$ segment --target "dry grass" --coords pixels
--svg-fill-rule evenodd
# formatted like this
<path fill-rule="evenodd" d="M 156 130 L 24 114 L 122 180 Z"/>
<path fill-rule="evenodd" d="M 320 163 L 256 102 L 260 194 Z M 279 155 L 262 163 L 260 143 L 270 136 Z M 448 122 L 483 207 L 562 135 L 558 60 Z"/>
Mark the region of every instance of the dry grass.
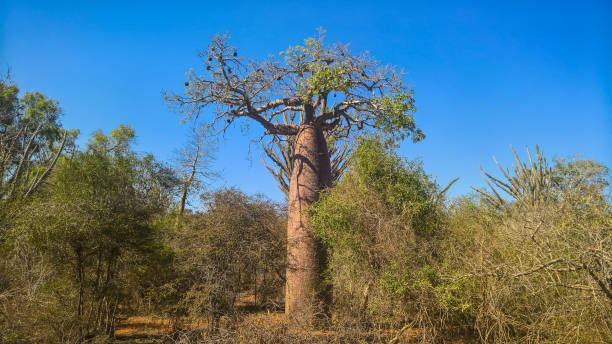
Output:
<path fill-rule="evenodd" d="M 190 330 L 207 330 L 208 325 L 205 319 L 193 319 L 183 318 L 179 319 L 161 318 L 150 316 L 134 316 L 119 320 L 115 335 L 119 336 L 142 335 L 166 335 L 171 333 L 178 321 L 182 328 Z M 255 305 L 255 297 L 252 293 L 241 297 L 236 301 L 235 306 L 238 310 L 247 309 L 252 309 Z M 284 319 L 284 314 L 278 313 L 268 313 L 265 321 L 275 323 L 279 321 L 274 319 Z"/>
<path fill-rule="evenodd" d="M 284 313 L 261 310 L 257 310 L 254 294 L 247 294 L 239 297 L 235 303 L 236 309 L 243 312 L 238 321 L 232 321 L 226 317 L 221 319 L 219 333 L 212 335 L 214 339 L 207 336 L 210 323 L 203 319 L 197 319 L 183 318 L 179 319 L 161 318 L 150 316 L 136 316 L 120 320 L 114 335 L 124 338 L 142 338 L 146 336 L 170 338 L 177 327 L 184 331 L 201 333 L 201 342 L 230 343 L 390 343 L 398 344 L 403 343 L 421 343 L 426 331 L 422 329 L 406 327 L 402 329 L 363 329 L 355 328 L 333 327 L 326 329 L 290 329 L 287 325 L 287 320 Z M 453 330 L 449 328 L 449 336 L 441 343 L 450 344 L 465 344 L 474 342 L 467 338 L 455 336 Z"/>
<path fill-rule="evenodd" d="M 122 336 L 137 335 L 158 335 L 167 334 L 172 331 L 172 319 L 160 319 L 149 316 L 135 316 L 120 321 L 114 335 Z"/>
<path fill-rule="evenodd" d="M 255 342 L 260 343 L 274 343 L 278 341 L 285 343 L 389 343 L 416 343 L 421 342 L 421 338 L 424 333 L 423 329 L 413 328 L 407 328 L 400 330 L 383 329 L 377 330 L 368 330 L 341 328 L 322 330 L 294 330 L 288 329 L 284 313 L 272 312 L 258 312 L 247 314 L 238 322 L 231 324 L 227 321 L 223 321 L 220 333 L 226 338 L 232 338 L 226 342 L 247 343 Z M 173 329 L 173 321 L 169 319 L 163 319 L 147 316 L 135 316 L 121 321 L 115 334 L 122 337 L 163 336 L 171 336 Z M 184 330 L 199 330 L 206 334 L 207 322 L 203 320 L 191 321 L 184 319 L 181 324 Z M 442 341 L 448 344 L 465 344 L 474 342 L 461 336 L 460 338 L 448 338 Z M 248 296 L 236 302 L 248 307 L 251 299 Z M 206 342 L 205 335 L 202 342 Z"/>

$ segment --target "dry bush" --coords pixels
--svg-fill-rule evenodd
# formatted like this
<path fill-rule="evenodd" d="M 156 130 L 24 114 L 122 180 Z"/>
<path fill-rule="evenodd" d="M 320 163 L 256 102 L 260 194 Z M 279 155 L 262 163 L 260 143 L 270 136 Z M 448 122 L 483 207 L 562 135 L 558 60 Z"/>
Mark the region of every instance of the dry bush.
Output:
<path fill-rule="evenodd" d="M 240 306 L 237 302 L 241 296 L 249 294 L 255 297 L 250 307 L 276 308 L 282 301 L 282 292 L 284 283 L 285 251 L 286 239 L 283 210 L 276 204 L 259 196 L 251 197 L 236 189 L 217 190 L 205 199 L 205 211 L 185 216 L 172 239 L 172 245 L 175 252 L 175 267 L 178 273 L 177 279 L 172 282 L 179 296 L 174 314 L 184 314 L 194 318 L 206 317 L 211 321 L 209 328 L 216 329 L 222 316 L 235 316 L 250 305 Z"/>
<path fill-rule="evenodd" d="M 494 191 L 486 192 L 479 190 L 484 196 L 483 200 L 465 198 L 457 201 L 453 209 L 453 219 L 446 245 L 446 255 L 455 268 L 463 272 L 458 278 L 466 285 L 461 297 L 470 305 L 468 311 L 473 318 L 473 325 L 483 342 L 492 343 L 605 343 L 612 340 L 612 299 L 609 294 L 612 262 L 608 253 L 612 251 L 611 235 L 612 223 L 610 203 L 604 196 L 605 182 L 606 169 L 599 164 L 598 183 L 593 183 L 594 175 L 589 176 L 578 169 L 585 164 L 571 165 L 560 162 L 552 169 L 547 166 L 542 154 L 538 151 L 537 159 L 526 164 L 518 159 L 512 174 L 504 169 L 504 180 L 486 175 Z M 585 179 L 578 183 L 571 183 L 569 176 L 579 173 Z M 510 194 L 510 199 L 501 197 L 500 189 Z"/>

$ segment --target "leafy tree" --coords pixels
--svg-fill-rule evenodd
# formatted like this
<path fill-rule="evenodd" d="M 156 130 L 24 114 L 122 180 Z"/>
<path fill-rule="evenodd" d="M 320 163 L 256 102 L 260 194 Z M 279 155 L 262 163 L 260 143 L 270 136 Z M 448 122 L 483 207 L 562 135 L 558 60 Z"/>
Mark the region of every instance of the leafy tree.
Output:
<path fill-rule="evenodd" d="M 331 168 L 326 133 L 338 138 L 349 138 L 355 131 L 368 130 L 383 134 L 393 141 L 411 136 L 415 142 L 425 137 L 414 123 L 413 115 L 415 111 L 413 93 L 403 82 L 402 75 L 395 67 L 381 64 L 366 53 L 352 55 L 346 45 L 325 46 L 322 33 L 316 38 L 308 38 L 303 44 L 290 47 L 281 54 L 282 60 L 272 58 L 262 61 L 240 57 L 236 48 L 229 45 L 229 35 L 216 36 L 202 55 L 206 70 L 202 75 L 191 73 L 186 84 L 185 95 L 168 95 L 167 99 L 178 107 L 185 120 L 196 120 L 210 108 L 210 117 L 204 124 L 211 134 L 222 134 L 234 122 L 259 123 L 265 130 L 264 136 L 275 138 L 292 136 L 295 141 L 288 199 L 288 259 L 285 309 L 288 314 L 308 314 L 321 266 L 325 265 L 326 255 L 324 247 L 314 239 L 309 225 L 310 219 L 307 209 L 318 197 L 320 190 L 330 186 Z M 282 123 L 282 118 L 289 112 L 299 113 L 292 122 Z M 318 296 L 324 301 L 329 298 L 329 293 L 323 292 Z"/>
<path fill-rule="evenodd" d="M 38 329 L 29 335 L 38 341 L 61 342 L 79 342 L 100 334 L 113 336 L 118 313 L 130 304 L 135 292 L 142 291 L 140 279 L 167 255 L 167 250 L 161 242 L 159 232 L 153 225 L 153 221 L 165 212 L 176 186 L 173 177 L 163 165 L 155 162 L 151 156 L 140 157 L 129 148 L 135 132 L 128 126 L 121 125 L 108 136 L 96 131 L 85 150 L 60 159 L 49 186 L 44 188 L 32 202 L 24 206 L 15 223 L 13 246 L 17 248 L 26 243 L 34 256 L 39 255 L 38 263 L 48 271 L 34 297 L 35 301 L 46 301 L 39 305 L 39 313 L 28 325 Z"/>
<path fill-rule="evenodd" d="M 552 178 L 556 186 L 560 191 L 565 193 L 565 200 L 575 202 L 585 201 L 584 198 L 574 199 L 568 198 L 570 193 L 576 196 L 582 195 L 583 197 L 589 195 L 594 198 L 588 200 L 594 202 L 602 202 L 609 201 L 606 197 L 607 188 L 610 186 L 610 169 L 602 164 L 595 161 L 581 159 L 575 157 L 572 159 L 567 159 L 559 158 L 555 160 L 555 164 L 552 170 Z"/>
<path fill-rule="evenodd" d="M 36 191 L 49 176 L 60 157 L 73 143 L 78 131 L 74 130 L 70 131 L 62 128 L 60 122 L 61 110 L 57 102 L 38 92 L 26 92 L 22 97 L 18 98 L 19 88 L 7 78 L 2 78 L 0 82 L 0 199 L 26 198 Z"/>

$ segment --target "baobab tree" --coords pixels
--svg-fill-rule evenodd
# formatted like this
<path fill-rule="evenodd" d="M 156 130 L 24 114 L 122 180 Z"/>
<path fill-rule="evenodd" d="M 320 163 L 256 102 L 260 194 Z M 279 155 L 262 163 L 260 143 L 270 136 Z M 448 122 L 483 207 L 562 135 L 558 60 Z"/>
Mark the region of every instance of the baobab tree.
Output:
<path fill-rule="evenodd" d="M 289 136 L 281 139 L 277 138 L 268 142 L 262 143 L 262 148 L 267 158 L 272 164 L 268 164 L 262 157 L 262 162 L 267 169 L 273 176 L 277 182 L 280 190 L 288 197 L 290 180 L 292 173 L 294 160 L 295 140 L 295 136 Z M 339 179 L 345 170 L 347 165 L 346 163 L 351 153 L 351 143 L 336 137 L 334 132 L 325 132 L 331 167 L 330 173 L 331 177 L 330 183 L 333 184 Z M 295 123 L 296 112 L 288 116 L 284 116 L 284 123 Z"/>
<path fill-rule="evenodd" d="M 308 207 L 317 200 L 320 191 L 331 185 L 331 165 L 326 138 L 331 132 L 335 138 L 348 138 L 358 132 L 370 131 L 396 141 L 409 137 L 415 142 L 424 138 L 422 131 L 416 127 L 413 116 L 415 110 L 413 92 L 403 81 L 403 73 L 393 66 L 380 64 L 367 53 L 351 54 L 347 44 L 324 45 L 323 31 L 317 37 L 306 39 L 303 45 L 292 46 L 280 53 L 280 58 L 271 57 L 262 61 L 244 57 L 229 43 L 230 35 L 216 35 L 201 55 L 205 68 L 203 74 L 189 73 L 184 95 L 167 95 L 167 100 L 176 106 L 185 121 L 198 121 L 201 116 L 207 118 L 199 123 L 212 135 L 222 134 L 234 123 L 243 121 L 259 123 L 265 131 L 261 138 L 262 142 L 270 144 L 283 140 L 293 140 L 293 166 L 289 180 L 287 240 L 287 258 L 285 312 L 289 315 L 308 316 L 313 301 L 328 301 L 329 293 L 316 289 L 320 271 L 325 267 L 326 255 L 325 249 L 314 237 L 309 225 Z M 288 113 L 299 113 L 290 121 L 284 121 Z"/>

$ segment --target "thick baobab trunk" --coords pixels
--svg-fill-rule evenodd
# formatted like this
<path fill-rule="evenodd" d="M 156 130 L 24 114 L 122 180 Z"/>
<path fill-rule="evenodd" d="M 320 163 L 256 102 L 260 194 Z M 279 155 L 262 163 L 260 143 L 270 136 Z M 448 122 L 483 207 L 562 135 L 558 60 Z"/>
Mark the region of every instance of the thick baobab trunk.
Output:
<path fill-rule="evenodd" d="M 286 273 L 286 285 L 285 308 L 286 314 L 310 317 L 312 303 L 319 301 L 328 302 L 329 295 L 328 291 L 316 291 L 319 274 L 325 266 L 327 258 L 325 249 L 321 243 L 315 240 L 310 225 L 310 217 L 307 209 L 318 197 L 320 191 L 330 184 L 330 161 L 327 147 L 323 133 L 319 126 L 312 124 L 306 124 L 301 126 L 295 142 L 295 151 L 292 175 L 290 180 L 287 241 L 288 261 Z"/>

